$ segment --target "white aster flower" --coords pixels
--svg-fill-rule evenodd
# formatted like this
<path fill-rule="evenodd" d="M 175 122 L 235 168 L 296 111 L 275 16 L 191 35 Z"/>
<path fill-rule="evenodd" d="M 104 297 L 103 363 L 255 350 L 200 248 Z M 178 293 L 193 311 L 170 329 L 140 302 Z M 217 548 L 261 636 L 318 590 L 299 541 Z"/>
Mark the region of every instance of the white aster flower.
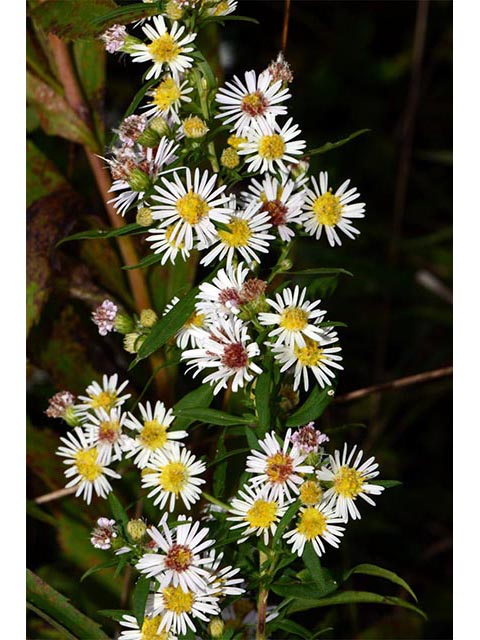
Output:
<path fill-rule="evenodd" d="M 278 441 L 275 432 L 267 433 L 264 440 L 259 440 L 259 445 L 263 451 L 252 450 L 252 455 L 247 457 L 246 472 L 255 474 L 250 481 L 253 487 L 263 488 L 271 498 L 278 501 L 280 505 L 293 500 L 299 492 L 299 486 L 303 481 L 302 475 L 313 473 L 314 469 L 311 465 L 302 464 L 308 456 L 300 452 L 295 445 L 290 448 L 292 430 L 288 428 L 282 447 Z"/>
<path fill-rule="evenodd" d="M 131 394 L 120 395 L 121 393 L 128 384 L 128 379 L 118 386 L 118 373 L 111 376 L 103 375 L 102 382 L 102 386 L 94 380 L 86 389 L 86 396 L 79 396 L 78 399 L 82 401 L 82 404 L 75 405 L 75 411 L 80 414 L 85 414 L 87 411 L 102 408 L 108 411 L 123 404 L 127 399 L 131 397 Z"/>
<path fill-rule="evenodd" d="M 238 154 L 247 156 L 248 172 L 274 172 L 277 167 L 286 174 L 288 170 L 285 162 L 294 163 L 299 159 L 295 156 L 301 156 L 306 145 L 304 140 L 294 140 L 301 132 L 296 124 L 292 126 L 292 117 L 282 127 L 271 118 L 264 120 L 254 121 L 246 131 L 248 142 L 240 144 Z"/>
<path fill-rule="evenodd" d="M 147 601 L 147 609 L 154 615 L 162 615 L 160 630 L 166 630 L 176 634 L 186 635 L 188 628 L 195 632 L 196 628 L 192 619 L 197 618 L 208 624 L 210 617 L 219 614 L 218 598 L 214 595 L 209 587 L 202 590 L 195 590 L 183 589 L 180 585 L 176 586 L 171 585 L 167 587 L 159 587 L 157 591 L 150 595 Z"/>
<path fill-rule="evenodd" d="M 375 484 L 370 484 L 369 481 L 379 475 L 378 466 L 373 456 L 362 463 L 363 451 L 359 451 L 354 460 L 354 456 L 357 448 L 355 444 L 349 455 L 346 442 L 341 457 L 339 449 L 335 451 L 334 456 L 330 456 L 328 465 L 321 468 L 317 473 L 318 480 L 333 482 L 333 486 L 324 493 L 324 501 L 327 506 L 335 510 L 338 516 L 342 518 L 345 523 L 349 518 L 360 519 L 360 513 L 355 503 L 358 496 L 374 507 L 375 503 L 368 495 L 380 495 L 385 488 Z"/>
<path fill-rule="evenodd" d="M 195 40 L 197 34 L 191 33 L 182 37 L 185 31 L 185 26 L 180 26 L 178 22 L 174 21 L 169 32 L 163 16 L 156 16 L 152 18 L 153 25 L 149 23 L 143 27 L 143 33 L 151 40 L 149 44 L 142 43 L 132 46 L 133 53 L 131 53 L 134 62 L 152 62 L 153 64 L 144 79 L 159 78 L 165 66 L 169 69 L 175 79 L 188 68 L 192 66 L 192 57 L 187 55 L 195 48 L 187 46 Z"/>
<path fill-rule="evenodd" d="M 125 457 L 129 458 L 135 456 L 134 462 L 141 470 L 145 467 L 151 459 L 154 453 L 165 448 L 173 441 L 185 438 L 188 434 L 183 430 L 168 430 L 174 421 L 172 409 L 166 410 L 165 405 L 161 401 L 157 401 L 153 408 L 148 401 L 146 405 L 138 404 L 142 418 L 140 422 L 131 412 L 124 423 L 135 432 L 135 437 L 130 440 L 130 450 Z"/>
<path fill-rule="evenodd" d="M 192 504 L 198 501 L 201 495 L 200 486 L 206 482 L 197 476 L 205 471 L 206 467 L 204 462 L 198 461 L 194 455 L 185 448 L 181 448 L 178 443 L 172 442 L 168 449 L 157 451 L 151 457 L 142 476 L 142 488 L 154 488 L 149 492 L 148 497 L 155 497 L 154 504 L 163 509 L 168 501 L 168 509 L 171 513 L 175 507 L 176 500 L 181 497 L 186 509 L 190 509 Z"/>
<path fill-rule="evenodd" d="M 163 254 L 161 261 L 161 265 L 164 266 L 169 259 L 173 265 L 179 253 L 181 254 L 181 258 L 185 261 L 190 257 L 190 251 L 186 249 L 185 244 L 174 237 L 173 232 L 175 228 L 173 224 L 167 227 L 149 228 L 149 234 L 146 238 L 146 242 L 151 242 L 151 248 L 155 254 Z"/>
<path fill-rule="evenodd" d="M 128 630 L 123 630 L 118 639 L 119 640 L 177 640 L 177 636 L 165 630 L 161 631 L 159 629 L 162 618 L 161 616 L 145 617 L 141 629 L 135 617 L 130 615 L 123 615 L 122 619 L 118 622 Z"/>
<path fill-rule="evenodd" d="M 268 544 L 270 534 L 275 535 L 277 524 L 287 510 L 287 506 L 280 506 L 276 500 L 266 494 L 264 489 L 254 489 L 248 485 L 244 485 L 243 490 L 238 491 L 240 498 L 234 498 L 230 510 L 233 516 L 227 518 L 228 521 L 238 522 L 231 529 L 244 528 L 243 537 L 237 542 L 241 543 L 247 539 L 252 534 L 263 537 L 264 544 Z"/>
<path fill-rule="evenodd" d="M 306 231 L 317 239 L 319 239 L 324 228 L 329 243 L 332 247 L 342 244 L 337 228 L 353 240 L 360 232 L 352 225 L 351 219 L 364 218 L 365 203 L 351 203 L 360 196 L 355 187 L 347 190 L 350 180 L 344 181 L 334 194 L 328 187 L 328 172 L 321 172 L 319 176 L 319 183 L 312 176 L 311 181 L 314 189 L 307 189 L 304 207 L 304 226 Z"/>
<path fill-rule="evenodd" d="M 308 423 L 308 424 L 298 428 L 292 435 L 292 442 L 296 445 L 298 449 L 304 453 L 318 453 L 321 445 L 325 442 L 329 442 L 329 437 L 321 432 L 315 429 L 315 425 L 313 421 Z"/>
<path fill-rule="evenodd" d="M 158 178 L 164 168 L 176 160 L 175 152 L 178 147 L 175 141 L 162 137 L 155 152 L 151 147 L 146 149 L 137 145 L 138 148 L 123 147 L 112 160 L 107 160 L 110 166 L 113 182 L 109 192 L 121 192 L 109 201 L 117 210 L 119 214 L 124 215 L 135 202 L 143 200 L 146 192 Z"/>
<path fill-rule="evenodd" d="M 130 448 L 132 440 L 127 434 L 122 431 L 126 416 L 119 408 L 110 409 L 108 412 L 103 408 L 99 408 L 88 414 L 88 418 L 82 426 L 86 431 L 92 444 L 98 448 L 100 462 L 107 465 L 111 462 L 121 460 L 124 452 Z"/>
<path fill-rule="evenodd" d="M 216 259 L 220 261 L 226 258 L 227 265 L 231 266 L 236 255 L 248 263 L 260 262 L 259 253 L 268 253 L 270 241 L 274 240 L 274 236 L 265 232 L 272 227 L 269 214 L 260 210 L 260 205 L 252 202 L 243 209 L 237 210 L 228 218 L 224 222 L 229 230 L 217 230 L 210 250 L 201 261 L 201 265 L 208 265 Z M 203 249 L 208 248 L 209 244 L 203 243 L 197 247 Z M 235 199 L 231 198 L 230 202 L 234 208 Z"/>
<path fill-rule="evenodd" d="M 340 541 L 339 537 L 343 536 L 344 527 L 336 525 L 343 523 L 342 518 L 324 504 L 320 505 L 303 507 L 300 511 L 295 528 L 284 535 L 283 538 L 286 539 L 288 544 L 292 544 L 292 553 L 297 553 L 299 557 L 302 555 L 307 542 L 311 542 L 316 553 L 320 558 L 325 552 L 324 542 L 328 543 L 334 547 L 338 548 Z"/>
<path fill-rule="evenodd" d="M 187 95 L 193 91 L 193 87 L 189 86 L 187 81 L 183 81 L 170 75 L 162 78 L 159 84 L 146 94 L 150 99 L 149 103 L 142 107 L 145 111 L 145 116 L 150 118 L 159 117 L 168 118 L 170 116 L 175 123 L 179 123 L 180 119 L 178 113 L 183 102 L 191 102 L 191 98 Z"/>
<path fill-rule="evenodd" d="M 307 288 L 300 289 L 298 284 L 293 290 L 288 287 L 276 294 L 276 299 L 267 299 L 268 304 L 274 309 L 276 313 L 266 312 L 259 313 L 259 321 L 263 326 L 278 325 L 268 334 L 270 338 L 276 338 L 275 346 L 285 344 L 292 348 L 296 346 L 305 347 L 307 337 L 316 342 L 321 340 L 326 331 L 315 324 L 327 313 L 317 308 L 321 301 L 310 302 L 305 299 Z"/>
<path fill-rule="evenodd" d="M 225 87 L 220 88 L 216 96 L 216 100 L 219 105 L 220 113 L 215 118 L 222 118 L 225 124 L 233 123 L 233 130 L 242 135 L 253 122 L 265 121 L 268 116 L 275 118 L 279 115 L 284 115 L 287 111 L 286 107 L 279 104 L 291 97 L 288 89 L 283 89 L 281 80 L 274 83 L 268 69 L 257 76 L 254 70 L 246 72 L 244 83 L 235 75 L 232 82 L 227 82 Z"/>
<path fill-rule="evenodd" d="M 303 380 L 303 389 L 307 391 L 309 387 L 309 371 L 312 372 L 318 383 L 323 388 L 331 384 L 336 375 L 334 370 L 344 370 L 339 363 L 343 358 L 338 354 L 342 348 L 338 346 L 330 346 L 339 340 L 335 331 L 325 331 L 320 341 L 305 337 L 305 346 L 271 345 L 271 350 L 276 360 L 282 364 L 281 373 L 294 366 L 294 383 L 293 387 L 296 392 Z"/>
<path fill-rule="evenodd" d="M 223 597 L 229 595 L 239 595 L 245 592 L 245 589 L 234 585 L 239 585 L 245 581 L 241 578 L 235 577 L 241 569 L 228 566 L 220 568 L 224 555 L 223 551 L 217 555 L 214 550 L 208 557 L 208 568 L 211 574 L 213 580 L 212 587 L 214 590 L 216 596 Z"/>
<path fill-rule="evenodd" d="M 276 178 L 267 173 L 261 183 L 253 178 L 248 188 L 250 190 L 242 194 L 247 203 L 253 201 L 261 204 L 261 211 L 265 211 L 269 214 L 272 225 L 277 230 L 280 237 L 283 241 L 288 242 L 295 236 L 295 232 L 291 229 L 289 225 L 295 223 L 300 224 L 303 219 L 303 215 L 302 208 L 304 200 L 303 191 L 294 192 L 298 185 L 295 181 L 286 177 L 281 182 Z"/>
<path fill-rule="evenodd" d="M 249 270 L 245 267 L 243 262 L 239 262 L 236 268 L 230 265 L 223 269 L 219 270 L 211 282 L 205 282 L 199 285 L 199 292 L 196 297 L 198 301 L 195 306 L 198 312 L 208 315 L 222 313 L 227 315 L 240 313 L 240 306 L 242 298 L 242 288 Z"/>
<path fill-rule="evenodd" d="M 178 244 L 183 243 L 187 252 L 192 249 L 194 241 L 194 233 L 197 240 L 208 245 L 217 233 L 212 221 L 227 222 L 232 211 L 228 206 L 228 198 L 224 195 L 225 185 L 215 189 L 217 174 L 210 175 L 206 170 L 202 175 L 197 167 L 193 175 L 190 169 L 186 169 L 186 186 L 180 179 L 178 173 L 173 174 L 174 181 L 169 181 L 162 177 L 163 187 L 155 185 L 156 195 L 152 195 L 152 200 L 159 203 L 151 207 L 153 218 L 161 221 L 160 226 L 165 227 L 173 226 L 169 240 Z"/>
<path fill-rule="evenodd" d="M 196 368 L 193 378 L 199 373 L 209 369 L 214 369 L 204 378 L 204 382 L 214 386 L 214 394 L 218 393 L 223 388 L 227 388 L 228 381 L 232 378 L 232 392 L 236 391 L 263 371 L 252 359 L 260 353 L 258 345 L 250 340 L 247 326 L 237 317 L 224 318 L 218 317 L 217 322 L 213 323 L 208 330 L 198 330 L 197 335 L 198 348 L 182 352 L 182 359 L 187 361 L 187 371 Z"/>
<path fill-rule="evenodd" d="M 137 569 L 148 577 L 155 577 L 162 588 L 171 585 L 175 587 L 179 586 L 184 590 L 201 591 L 208 587 L 210 572 L 204 567 L 210 563 L 209 558 L 202 557 L 201 553 L 214 544 L 214 540 L 206 539 L 210 531 L 204 527 L 200 528 L 200 523 L 187 520 L 176 526 L 172 532 L 169 528 L 164 518 L 160 524 L 162 532 L 151 526 L 147 531 L 158 547 L 159 553 L 143 555 L 136 565 Z"/>
<path fill-rule="evenodd" d="M 100 497 L 105 498 L 112 489 L 107 477 L 120 478 L 119 474 L 104 466 L 100 461 L 98 448 L 92 445 L 90 440 L 81 428 L 77 427 L 72 432 L 68 432 L 66 436 L 59 439 L 66 445 L 59 447 L 56 454 L 64 458 L 63 463 L 70 466 L 64 473 L 67 478 L 73 478 L 67 483 L 66 488 L 78 485 L 75 496 L 81 496 L 90 505 L 93 491 Z"/>

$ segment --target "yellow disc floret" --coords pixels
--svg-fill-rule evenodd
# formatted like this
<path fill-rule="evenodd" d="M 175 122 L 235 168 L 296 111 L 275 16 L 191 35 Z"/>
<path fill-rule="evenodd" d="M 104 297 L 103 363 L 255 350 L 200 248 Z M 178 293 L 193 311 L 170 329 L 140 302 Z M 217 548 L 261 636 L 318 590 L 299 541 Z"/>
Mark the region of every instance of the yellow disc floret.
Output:
<path fill-rule="evenodd" d="M 310 540 L 325 533 L 327 529 L 326 519 L 324 515 L 314 507 L 309 507 L 303 511 L 296 526 L 297 531 L 308 540 Z"/>
<path fill-rule="evenodd" d="M 343 466 L 338 471 L 335 476 L 333 485 L 335 492 L 346 498 L 355 498 L 362 490 L 364 482 L 364 478 L 360 472 L 351 467 Z"/>
<path fill-rule="evenodd" d="M 194 327 L 201 328 L 203 325 L 205 318 L 205 314 L 193 312 L 185 324 L 184 327 L 189 328 Z"/>
<path fill-rule="evenodd" d="M 311 367 L 317 366 L 324 358 L 323 351 L 315 341 L 309 338 L 305 338 L 306 346 L 302 347 L 294 346 L 294 352 L 300 364 L 304 366 Z"/>
<path fill-rule="evenodd" d="M 231 222 L 226 225 L 230 231 L 225 231 L 219 230 L 218 234 L 224 244 L 233 247 L 247 246 L 252 234 L 247 220 L 239 218 L 234 218 Z"/>
<path fill-rule="evenodd" d="M 338 223 L 342 216 L 343 207 L 340 202 L 340 198 L 334 195 L 329 191 L 316 198 L 312 205 L 313 212 L 314 212 L 316 221 L 320 224 L 328 226 L 334 226 Z"/>
<path fill-rule="evenodd" d="M 114 407 L 117 399 L 117 396 L 115 392 L 105 391 L 101 391 L 100 393 L 92 397 L 90 403 L 90 407 L 93 409 L 97 409 L 102 408 L 108 411 Z"/>
<path fill-rule="evenodd" d="M 103 471 L 102 466 L 97 462 L 98 458 L 98 449 L 94 447 L 90 449 L 78 451 L 75 456 L 77 471 L 86 481 L 92 482 L 101 476 Z"/>
<path fill-rule="evenodd" d="M 181 90 L 173 78 L 168 77 L 160 83 L 154 92 L 152 102 L 159 107 L 162 111 L 164 111 L 171 107 L 181 96 Z"/>
<path fill-rule="evenodd" d="M 293 471 L 293 462 L 290 456 L 281 452 L 277 452 L 267 458 L 266 470 L 266 474 L 268 477 L 270 482 L 282 484 L 290 477 Z"/>
<path fill-rule="evenodd" d="M 282 327 L 288 330 L 295 331 L 299 331 L 305 328 L 308 324 L 308 312 L 300 308 L 296 307 L 288 307 L 282 312 L 279 324 Z"/>
<path fill-rule="evenodd" d="M 300 486 L 300 499 L 303 505 L 311 506 L 320 503 L 323 493 L 323 492 L 320 486 L 316 481 L 312 480 L 307 480 Z"/>
<path fill-rule="evenodd" d="M 152 618 L 145 617 L 142 625 L 141 632 L 141 640 L 167 640 L 169 635 L 167 631 L 159 631 L 159 626 L 162 620 L 161 616 L 156 616 Z"/>
<path fill-rule="evenodd" d="M 165 491 L 173 493 L 177 496 L 184 488 L 188 480 L 188 471 L 184 464 L 180 462 L 171 462 L 163 466 L 160 472 L 159 483 Z"/>
<path fill-rule="evenodd" d="M 271 502 L 261 499 L 257 499 L 246 513 L 245 517 L 251 528 L 269 528 L 277 519 L 277 502 Z"/>
<path fill-rule="evenodd" d="M 179 586 L 176 587 L 170 586 L 161 590 L 162 592 L 165 605 L 165 609 L 178 615 L 182 613 L 186 613 L 190 612 L 195 601 L 195 597 L 193 593 L 189 591 L 185 591 Z"/>
<path fill-rule="evenodd" d="M 263 158 L 267 160 L 277 160 L 283 157 L 285 149 L 285 143 L 280 135 L 276 134 L 265 135 L 260 138 L 258 146 L 258 154 Z"/>
<path fill-rule="evenodd" d="M 170 34 L 166 33 L 148 44 L 148 49 L 154 60 L 159 63 L 163 63 L 165 62 L 170 63 L 177 57 L 180 52 L 180 48 L 173 37 Z"/>
<path fill-rule="evenodd" d="M 145 421 L 142 430 L 138 437 L 144 447 L 153 450 L 164 447 L 167 441 L 167 427 L 161 424 L 156 420 Z"/>
<path fill-rule="evenodd" d="M 168 242 L 171 247 L 182 250 L 185 246 L 183 242 L 177 242 L 176 237 L 176 236 L 172 239 L 171 240 L 175 225 L 173 224 L 166 228 L 165 237 L 166 242 Z"/>
<path fill-rule="evenodd" d="M 204 217 L 208 215 L 209 207 L 206 201 L 199 195 L 190 191 L 189 193 L 179 199 L 176 204 L 176 208 L 179 215 L 182 218 L 189 224 L 194 225 L 199 223 Z"/>

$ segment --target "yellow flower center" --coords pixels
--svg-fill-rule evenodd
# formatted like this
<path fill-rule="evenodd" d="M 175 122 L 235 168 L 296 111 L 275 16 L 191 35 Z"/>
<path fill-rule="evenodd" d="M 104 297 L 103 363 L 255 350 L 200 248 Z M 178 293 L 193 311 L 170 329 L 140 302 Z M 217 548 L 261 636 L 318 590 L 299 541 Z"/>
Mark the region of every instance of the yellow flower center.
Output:
<path fill-rule="evenodd" d="M 364 479 L 361 473 L 355 469 L 344 465 L 336 474 L 333 485 L 335 492 L 346 498 L 355 498 L 361 491 L 364 483 Z"/>
<path fill-rule="evenodd" d="M 205 314 L 193 312 L 192 314 L 187 321 L 184 326 L 189 328 L 192 327 L 202 327 L 205 319 Z"/>
<path fill-rule="evenodd" d="M 316 537 L 324 534 L 327 528 L 326 520 L 325 516 L 314 507 L 308 507 L 301 515 L 296 527 L 297 531 L 308 540 L 310 540 Z"/>
<path fill-rule="evenodd" d="M 309 367 L 317 366 L 324 358 L 323 351 L 315 341 L 309 338 L 305 338 L 306 346 L 304 347 L 294 346 L 294 352 L 297 358 L 301 365 Z"/>
<path fill-rule="evenodd" d="M 309 506 L 314 505 L 319 503 L 322 497 L 323 493 L 321 488 L 318 483 L 312 480 L 307 480 L 300 486 L 300 497 L 302 504 Z"/>
<path fill-rule="evenodd" d="M 165 34 L 156 39 L 150 44 L 148 45 L 148 49 L 155 62 L 162 63 L 166 62 L 169 63 L 173 61 L 177 57 L 180 52 L 180 48 L 174 39 L 170 34 L 166 33 Z"/>
<path fill-rule="evenodd" d="M 165 559 L 165 564 L 168 569 L 178 572 L 182 572 L 186 570 L 190 567 L 192 561 L 193 555 L 188 546 L 177 544 L 173 544 L 169 550 Z"/>
<path fill-rule="evenodd" d="M 245 517 L 251 528 L 269 528 L 277 519 L 277 502 L 271 502 L 261 499 L 257 499 L 247 512 Z"/>
<path fill-rule="evenodd" d="M 139 439 L 144 446 L 152 450 L 161 448 L 167 443 L 167 427 L 161 424 L 156 420 L 149 421 L 145 421 L 143 428 L 139 436 Z"/>
<path fill-rule="evenodd" d="M 168 632 L 163 630 L 164 631 L 159 632 L 159 627 L 161 620 L 161 616 L 156 616 L 153 618 L 145 618 L 141 630 L 141 640 L 167 640 L 168 636 Z"/>
<path fill-rule="evenodd" d="M 179 586 L 176 587 L 170 586 L 162 590 L 163 597 L 166 609 L 176 614 L 186 613 L 190 612 L 195 601 L 195 597 L 193 593 L 189 591 L 185 591 Z"/>
<path fill-rule="evenodd" d="M 161 82 L 156 89 L 153 96 L 153 103 L 157 105 L 162 111 L 166 110 L 174 104 L 181 96 L 181 90 L 173 78 L 167 78 Z"/>
<path fill-rule="evenodd" d="M 116 392 L 102 391 L 97 395 L 91 398 L 90 407 L 93 409 L 103 408 L 108 411 L 114 407 L 116 403 L 117 397 Z"/>
<path fill-rule="evenodd" d="M 258 152 L 261 157 L 267 160 L 278 160 L 284 155 L 285 147 L 285 143 L 280 135 L 276 134 L 265 135 L 260 138 L 258 148 Z"/>
<path fill-rule="evenodd" d="M 204 120 L 203 120 L 197 116 L 191 116 L 183 121 L 183 129 L 184 133 L 187 138 L 199 138 L 204 136 L 209 130 L 209 129 Z"/>
<path fill-rule="evenodd" d="M 239 218 L 234 218 L 230 223 L 226 225 L 231 231 L 225 231 L 219 230 L 218 234 L 224 244 L 233 247 L 247 246 L 252 234 L 247 220 Z"/>
<path fill-rule="evenodd" d="M 305 328 L 308 324 L 308 312 L 298 307 L 289 307 L 282 312 L 280 320 L 279 325 L 285 329 L 292 331 L 299 331 Z"/>
<path fill-rule="evenodd" d="M 320 196 L 313 202 L 312 207 L 316 219 L 319 224 L 330 226 L 335 226 L 339 221 L 342 216 L 342 212 L 343 208 L 340 202 L 340 198 L 334 195 L 329 191 Z"/>
<path fill-rule="evenodd" d="M 232 135 L 227 140 L 227 144 L 237 150 L 240 146 L 240 145 L 245 143 L 249 140 L 247 139 L 249 138 Z"/>
<path fill-rule="evenodd" d="M 224 14 L 228 9 L 229 8 L 228 1 L 226 0 L 222 0 L 214 7 L 212 15 L 216 16 L 220 16 Z"/>
<path fill-rule="evenodd" d="M 199 223 L 209 212 L 209 207 L 206 201 L 199 195 L 190 191 L 189 193 L 179 199 L 176 204 L 176 208 L 179 215 L 189 224 L 194 225 Z"/>
<path fill-rule="evenodd" d="M 293 462 L 291 457 L 281 452 L 277 452 L 267 458 L 266 473 L 271 483 L 284 483 L 289 478 L 293 471 Z"/>
<path fill-rule="evenodd" d="M 87 481 L 92 482 L 102 475 L 102 467 L 97 463 L 98 455 L 98 451 L 96 447 L 90 449 L 78 451 L 75 455 L 76 466 L 79 474 Z"/>
<path fill-rule="evenodd" d="M 118 439 L 119 435 L 120 427 L 118 420 L 107 420 L 100 422 L 98 439 L 103 442 L 114 442 Z"/>
<path fill-rule="evenodd" d="M 159 479 L 159 483 L 165 491 L 173 493 L 177 496 L 180 493 L 187 483 L 188 479 L 188 471 L 184 464 L 180 462 L 169 462 L 161 470 Z"/>
<path fill-rule="evenodd" d="M 172 235 L 175 225 L 170 225 L 166 230 L 165 236 L 165 240 L 169 243 L 171 247 L 178 249 L 183 249 L 185 245 L 184 244 L 183 242 L 178 243 L 175 237 L 173 240 L 170 239 Z"/>
<path fill-rule="evenodd" d="M 264 114 L 265 110 L 268 105 L 267 101 L 261 92 L 257 91 L 256 92 L 248 94 L 242 99 L 241 106 L 242 111 L 253 117 Z"/>

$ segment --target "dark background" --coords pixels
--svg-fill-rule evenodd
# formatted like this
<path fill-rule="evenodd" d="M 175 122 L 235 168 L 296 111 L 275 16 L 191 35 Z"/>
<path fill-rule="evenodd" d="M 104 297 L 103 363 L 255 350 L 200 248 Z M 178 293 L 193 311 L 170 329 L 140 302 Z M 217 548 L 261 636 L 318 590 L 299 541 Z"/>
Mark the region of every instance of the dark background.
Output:
<path fill-rule="evenodd" d="M 326 266 L 343 267 L 355 275 L 324 282 L 318 291 L 330 318 L 348 323 L 341 333 L 345 371 L 340 375 L 336 397 L 356 389 L 451 365 L 451 295 L 452 273 L 451 219 L 452 67 L 452 3 L 441 1 L 422 3 L 420 14 L 426 9 L 426 28 L 417 30 L 417 53 L 423 47 L 423 57 L 413 54 L 419 3 L 406 1 L 292 1 L 286 56 L 295 74 L 288 111 L 301 128 L 309 149 L 344 138 L 364 127 L 371 131 L 332 152 L 312 158 L 312 174 L 327 169 L 333 188 L 349 177 L 367 204 L 366 218 L 357 224 L 362 233 L 355 242 L 346 238 L 341 248 L 306 239 L 297 247 L 295 259 L 297 267 Z M 413 638 L 451 639 L 451 380 L 445 378 L 369 395 L 357 401 L 332 404 L 319 422 L 320 428 L 350 424 L 332 443 L 357 442 L 380 461 L 381 477 L 400 480 L 403 485 L 384 492 L 374 509 L 365 507 L 363 521 L 350 523 L 339 554 L 345 567 L 368 561 L 396 572 L 409 582 L 428 617 L 427 623 L 404 609 L 366 605 L 331 608 L 322 621 L 336 630 L 321 637 L 402 639 Z M 29 565 L 87 612 L 94 613 L 85 584 L 77 584 L 84 560 L 98 562 L 97 554 L 77 546 L 76 500 L 66 499 L 56 517 L 62 519 L 57 539 L 51 535 L 52 521 L 29 520 Z M 237 13 L 256 18 L 261 25 L 230 21 L 219 32 L 221 60 L 228 63 L 224 75 L 265 68 L 280 48 L 284 2 L 240 0 Z M 50 395 L 73 377 L 68 358 L 62 370 L 51 362 L 67 356 L 52 349 L 45 355 L 42 326 L 30 336 L 29 413 L 35 426 L 53 428 L 42 412 Z M 138 86 L 138 72 L 130 62 L 109 55 L 107 71 L 106 122 L 115 127 Z M 92 345 L 96 335 L 78 301 L 71 308 L 85 315 L 85 322 L 76 329 L 75 348 L 89 347 L 81 377 L 91 381 L 90 363 L 102 371 L 121 369 L 128 361 Z M 70 147 L 34 129 L 34 142 L 68 172 Z M 101 209 L 84 161 L 78 155 L 70 179 L 99 213 Z M 100 574 L 86 586 L 100 594 L 103 607 L 117 607 L 118 589 L 107 574 Z M 42 464 L 48 465 L 53 453 L 41 439 L 32 444 L 45 454 L 30 480 L 29 491 L 34 496 L 50 488 L 42 486 Z M 49 301 L 44 312 L 51 336 L 63 337 L 54 319 L 67 312 L 58 299 Z M 385 593 L 385 584 L 372 577 L 352 581 L 351 587 Z M 215 37 L 209 44 L 213 52 L 217 44 Z M 406 595 L 400 590 L 389 590 L 394 595 Z M 30 633 L 41 633 L 35 624 Z"/>

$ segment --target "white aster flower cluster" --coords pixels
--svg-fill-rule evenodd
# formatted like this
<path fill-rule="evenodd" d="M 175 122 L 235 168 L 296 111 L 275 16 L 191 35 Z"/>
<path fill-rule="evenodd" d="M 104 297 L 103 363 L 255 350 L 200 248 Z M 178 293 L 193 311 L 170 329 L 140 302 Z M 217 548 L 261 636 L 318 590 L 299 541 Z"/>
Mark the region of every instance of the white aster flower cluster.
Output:
<path fill-rule="evenodd" d="M 294 527 L 282 536 L 292 547 L 292 552 L 302 556 L 306 544 L 310 542 L 318 556 L 325 554 L 325 542 L 337 548 L 349 518 L 361 518 L 357 505 L 357 498 L 361 498 L 370 504 L 375 504 L 370 495 L 378 495 L 383 491 L 383 487 L 370 481 L 378 475 L 378 465 L 372 457 L 362 463 L 363 451 L 356 452 L 356 445 L 349 454 L 346 443 L 342 455 L 336 450 L 333 456 L 325 454 L 322 444 L 328 441 L 328 437 L 316 430 L 312 422 L 294 432 L 288 428 L 282 445 L 275 431 L 267 433 L 264 439 L 259 441 L 259 450 L 253 450 L 247 458 L 246 472 L 252 474 L 250 481 L 239 491 L 239 497 L 233 498 L 228 520 L 234 522 L 232 529 L 242 529 L 241 543 L 251 535 L 261 536 L 266 545 L 276 533 L 278 524 L 291 504 L 298 503 Z"/>

